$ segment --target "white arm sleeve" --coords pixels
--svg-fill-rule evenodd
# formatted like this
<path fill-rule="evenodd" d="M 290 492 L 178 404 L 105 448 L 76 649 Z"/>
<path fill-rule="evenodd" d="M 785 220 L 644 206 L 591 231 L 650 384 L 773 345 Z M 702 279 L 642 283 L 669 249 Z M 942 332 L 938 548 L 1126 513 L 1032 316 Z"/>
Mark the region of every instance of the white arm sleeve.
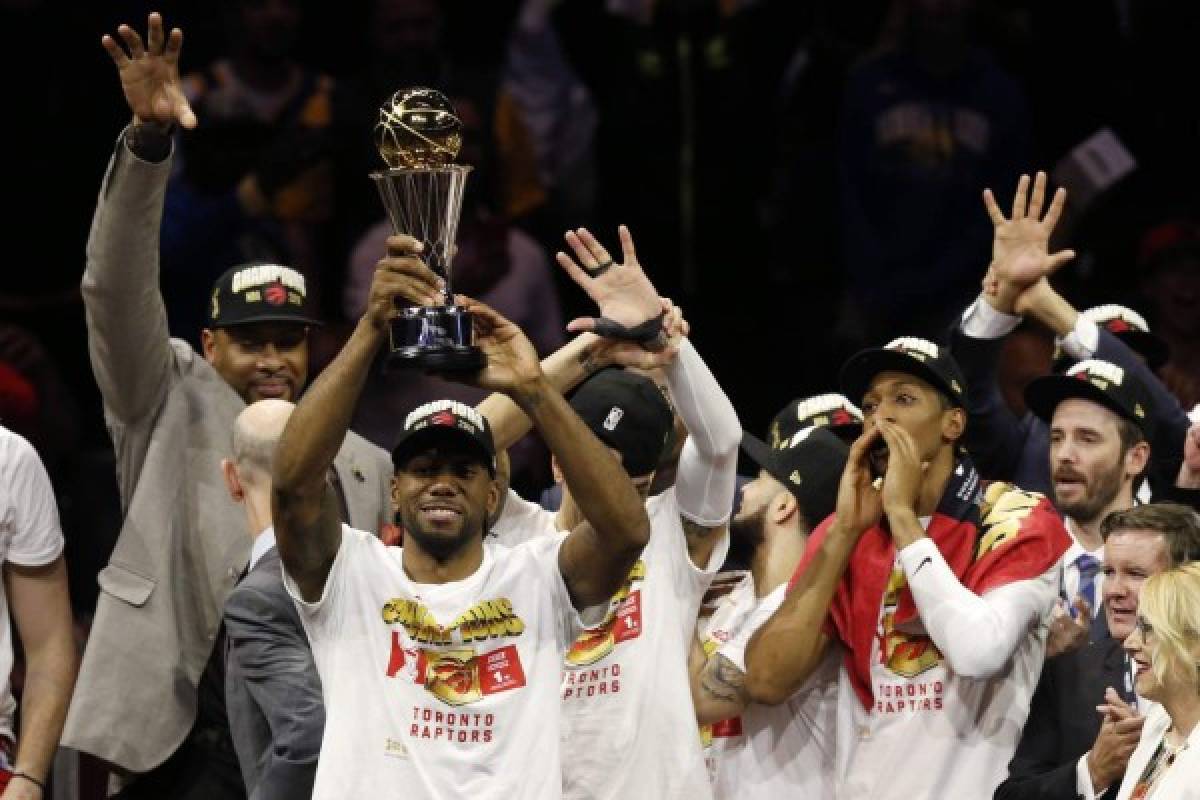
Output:
<path fill-rule="evenodd" d="M 676 495 L 681 517 L 709 528 L 724 525 L 728 520 L 734 499 L 737 458 L 742 433 L 739 419 L 731 403 L 711 372 L 689 341 L 685 337 L 676 358 L 664 369 L 669 388 L 677 410 L 689 432 L 679 460 L 676 482 Z"/>
<path fill-rule="evenodd" d="M 1073 329 L 1066 337 L 1059 338 L 1058 342 L 1064 351 L 1077 360 L 1084 360 L 1092 358 L 1099 346 L 1099 329 L 1095 322 L 1080 314 Z"/>
<path fill-rule="evenodd" d="M 993 308 L 981 296 L 967 308 L 962 317 L 961 324 L 961 329 L 965 335 L 977 339 L 994 339 L 1001 338 L 1012 332 L 1021 323 L 1021 317 L 1001 312 Z"/>
<path fill-rule="evenodd" d="M 975 594 L 960 583 L 931 539 L 923 538 L 902 549 L 899 554 L 918 612 L 927 632 L 956 674 L 970 678 L 987 678 L 999 672 L 1009 660 L 1021 640 L 1053 605 L 1056 595 L 1058 568 L 1057 564 L 1037 578 L 1019 581 L 988 591 L 983 597 Z"/>

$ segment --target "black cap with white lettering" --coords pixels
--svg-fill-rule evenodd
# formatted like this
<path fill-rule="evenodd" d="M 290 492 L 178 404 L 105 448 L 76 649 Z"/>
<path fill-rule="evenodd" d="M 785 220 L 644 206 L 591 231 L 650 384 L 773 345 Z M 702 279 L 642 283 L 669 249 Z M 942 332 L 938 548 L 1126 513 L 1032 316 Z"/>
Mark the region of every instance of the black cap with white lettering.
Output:
<path fill-rule="evenodd" d="M 1033 380 L 1025 389 L 1024 395 L 1027 406 L 1039 417 L 1048 423 L 1052 421 L 1056 409 L 1062 401 L 1071 398 L 1082 398 L 1103 406 L 1136 424 L 1148 440 L 1154 435 L 1154 421 L 1152 400 L 1142 381 L 1129 371 L 1108 361 L 1090 359 L 1076 363 L 1061 375 L 1046 375 Z"/>
<path fill-rule="evenodd" d="M 928 340 L 915 337 L 899 337 L 883 347 L 864 350 L 851 357 L 842 368 L 840 378 L 843 391 L 847 396 L 860 402 L 875 376 L 883 372 L 892 371 L 916 376 L 932 385 L 943 393 L 954 406 L 966 407 L 965 379 L 960 368 L 947 349 Z"/>
<path fill-rule="evenodd" d="M 321 325 L 320 320 L 310 312 L 305 277 L 296 270 L 282 265 L 266 263 L 253 263 L 236 266 L 226 271 L 213 285 L 208 313 L 208 326 L 212 329 L 261 322 L 284 322 L 305 325 Z"/>
<path fill-rule="evenodd" d="M 414 409 L 406 416 L 404 426 L 392 452 L 393 466 L 399 469 L 422 447 L 436 446 L 438 438 L 453 437 L 463 440 L 478 450 L 483 464 L 495 475 L 495 446 L 490 426 L 486 418 L 473 407 L 454 400 L 438 400 L 421 405 Z"/>
<path fill-rule="evenodd" d="M 828 427 L 844 441 L 851 442 L 861 434 L 863 419 L 862 411 L 843 395 L 836 393 L 826 393 L 793 400 L 773 417 L 767 432 L 767 444 L 773 448 L 781 441 L 788 439 L 801 430 L 810 427 Z"/>

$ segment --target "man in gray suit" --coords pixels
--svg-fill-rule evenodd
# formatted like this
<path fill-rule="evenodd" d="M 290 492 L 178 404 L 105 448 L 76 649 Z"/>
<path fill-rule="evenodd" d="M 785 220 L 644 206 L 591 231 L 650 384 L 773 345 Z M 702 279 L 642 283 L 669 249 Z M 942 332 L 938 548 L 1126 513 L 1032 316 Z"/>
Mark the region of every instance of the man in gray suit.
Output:
<path fill-rule="evenodd" d="M 244 506 L 252 547 L 248 574 L 231 593 L 225 607 L 226 647 L 225 697 L 231 735 L 250 800 L 286 800 L 311 796 L 325 720 L 321 685 L 308 641 L 296 609 L 282 582 L 282 570 L 271 519 L 271 463 L 275 446 L 292 411 L 292 403 L 269 398 L 246 407 L 234 424 L 232 458 L 222 462 L 222 470 L 231 497 Z"/>
<path fill-rule="evenodd" d="M 182 32 L 165 33 L 160 16 L 152 14 L 147 42 L 127 25 L 117 31 L 129 52 L 108 35 L 102 41 L 117 67 L 134 121 L 120 136 L 102 186 L 87 247 L 87 262 L 82 284 L 92 361 L 114 447 L 125 521 L 108 565 L 98 576 L 101 591 L 62 743 L 110 762 L 129 785 L 122 797 L 222 798 L 243 792 L 224 719 L 222 653 L 212 659 L 224 602 L 247 563 L 251 543 L 243 533 L 245 522 L 222 483 L 219 464 L 227 456 L 234 420 L 247 403 L 269 396 L 294 401 L 307 378 L 307 298 L 302 276 L 280 265 L 248 265 L 225 274 L 209 299 L 210 328 L 203 332 L 203 355 L 170 336 L 159 286 L 159 234 L 175 124 L 191 129 L 198 123 L 181 90 L 178 67 Z M 350 434 L 333 462 L 330 478 L 339 491 L 340 512 L 349 523 L 375 532 L 391 515 L 389 454 Z M 217 764 L 221 770 L 218 788 L 205 782 Z"/>

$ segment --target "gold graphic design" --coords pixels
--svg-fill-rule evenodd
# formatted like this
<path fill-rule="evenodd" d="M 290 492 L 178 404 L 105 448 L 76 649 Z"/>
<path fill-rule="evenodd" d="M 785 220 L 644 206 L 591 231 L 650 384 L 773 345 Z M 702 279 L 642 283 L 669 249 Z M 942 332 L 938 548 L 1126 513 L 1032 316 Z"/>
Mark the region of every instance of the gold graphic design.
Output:
<path fill-rule="evenodd" d="M 454 706 L 464 705 L 476 702 L 483 696 L 480 680 L 476 654 L 472 648 L 461 650 L 424 651 L 425 669 L 425 689 L 447 704 Z"/>
<path fill-rule="evenodd" d="M 618 643 L 638 637 L 641 631 L 640 592 L 633 590 L 633 583 L 645 580 L 646 570 L 645 562 L 639 559 L 632 568 L 624 584 L 610 599 L 609 609 L 603 622 L 598 626 L 584 630 L 571 647 L 565 658 L 568 667 L 594 664 L 609 655 Z"/>
<path fill-rule="evenodd" d="M 894 619 L 900 591 L 908 585 L 903 568 L 897 567 L 892 573 L 884 598 L 884 613 L 881 623 L 880 654 L 883 664 L 894 673 L 907 678 L 912 678 L 938 665 L 942 659 L 942 654 L 927 635 L 906 634 L 895 629 Z"/>
<path fill-rule="evenodd" d="M 1022 491 L 1007 483 L 997 482 L 990 485 L 984 493 L 980 511 L 981 523 L 981 532 L 976 546 L 975 561 L 1017 537 L 1023 522 L 1043 498 L 1040 494 Z"/>
<path fill-rule="evenodd" d="M 441 646 L 458 643 L 467 643 L 489 639 L 522 635 L 526 625 L 514 611 L 511 601 L 505 598 L 481 601 L 460 615 L 448 626 L 440 625 L 427 608 L 418 601 L 394 597 L 383 605 L 381 612 L 384 623 L 402 625 L 410 637 L 416 642 Z"/>

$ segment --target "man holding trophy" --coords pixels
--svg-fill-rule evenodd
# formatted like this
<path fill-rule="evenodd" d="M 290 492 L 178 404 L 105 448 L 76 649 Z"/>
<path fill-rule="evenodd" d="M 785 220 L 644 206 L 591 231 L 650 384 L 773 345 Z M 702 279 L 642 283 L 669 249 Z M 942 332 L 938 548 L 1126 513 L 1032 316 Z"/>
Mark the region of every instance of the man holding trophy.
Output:
<path fill-rule="evenodd" d="M 561 798 L 559 689 L 563 656 L 586 624 L 597 622 L 648 540 L 651 524 L 628 474 L 544 375 L 536 353 L 520 329 L 482 303 L 447 292 L 462 174 L 448 167 L 447 142 L 454 140 L 453 110 L 429 89 L 398 92 L 381 117 L 400 126 L 408 143 L 392 152 L 394 130 L 382 137 L 384 158 L 405 165 L 374 176 L 409 256 L 425 256 L 439 279 L 419 290 L 394 285 L 384 269 L 377 271 L 366 310 L 344 348 L 299 402 L 277 446 L 273 487 L 273 517 L 288 590 L 297 601 L 322 681 L 328 722 L 314 789 L 314 798 L 471 796 Z M 393 501 L 405 531 L 404 548 L 387 548 L 374 537 L 338 521 L 327 475 L 376 352 L 390 335 L 393 363 L 438 370 L 511 398 L 532 421 L 560 465 L 584 520 L 571 530 L 508 547 L 483 538 L 501 496 L 495 480 L 496 454 L 490 425 L 475 409 L 452 401 L 429 402 L 406 414 L 394 453 Z M 594 265 L 588 291 L 601 300 L 600 330 L 653 345 L 661 341 L 662 303 L 637 266 Z M 423 305 L 397 309 L 400 298 Z"/>

